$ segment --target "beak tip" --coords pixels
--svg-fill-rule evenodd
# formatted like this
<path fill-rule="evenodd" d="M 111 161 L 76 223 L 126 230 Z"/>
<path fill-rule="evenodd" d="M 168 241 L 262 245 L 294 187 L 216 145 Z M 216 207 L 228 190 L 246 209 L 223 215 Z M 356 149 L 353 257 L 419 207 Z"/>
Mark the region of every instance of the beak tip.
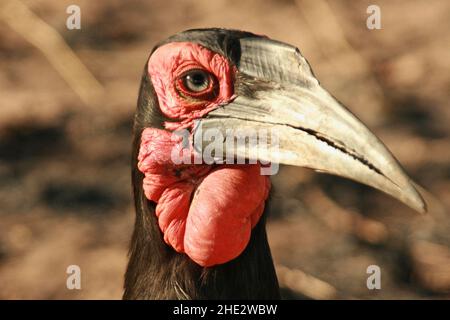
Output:
<path fill-rule="evenodd" d="M 426 202 L 422 200 L 418 205 L 413 208 L 421 214 L 427 214 L 428 210 L 428 208 Z"/>
<path fill-rule="evenodd" d="M 416 184 L 412 181 L 409 181 L 410 183 L 407 191 L 403 193 L 404 195 L 403 199 L 399 199 L 411 208 L 420 213 L 421 214 L 426 214 L 428 210 L 427 204 L 423 196 L 419 191 Z"/>
<path fill-rule="evenodd" d="M 411 187 L 415 194 L 411 195 L 412 204 L 414 204 L 415 205 L 411 207 L 420 213 L 424 214 L 428 213 L 428 207 L 427 203 L 424 198 L 423 193 L 418 190 L 424 190 L 422 191 L 426 192 L 424 189 L 412 181 L 410 181 L 411 183 Z"/>

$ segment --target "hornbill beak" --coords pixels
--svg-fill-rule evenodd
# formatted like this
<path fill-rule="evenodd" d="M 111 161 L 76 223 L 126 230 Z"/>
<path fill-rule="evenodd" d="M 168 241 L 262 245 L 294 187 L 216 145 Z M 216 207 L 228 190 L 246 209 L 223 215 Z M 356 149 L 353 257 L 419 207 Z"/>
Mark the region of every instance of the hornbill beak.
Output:
<path fill-rule="evenodd" d="M 265 38 L 242 38 L 240 42 L 240 58 L 237 64 L 238 71 L 235 86 L 236 99 L 214 110 L 198 121 L 194 130 L 194 141 L 203 140 L 202 146 L 206 145 L 203 137 L 198 136 L 200 132 L 210 128 L 218 129 L 225 134 L 226 130 L 237 129 L 242 132 L 264 129 L 277 135 L 277 146 L 269 141 L 269 147 L 261 148 L 260 144 L 246 147 L 259 149 L 253 150 L 234 148 L 234 156 L 247 157 L 252 154 L 257 154 L 257 160 L 306 167 L 319 171 L 348 178 L 376 188 L 398 199 L 419 212 L 426 212 L 426 204 L 410 179 L 390 152 L 378 138 L 355 116 L 324 89 L 320 85 L 306 60 L 295 47 Z"/>

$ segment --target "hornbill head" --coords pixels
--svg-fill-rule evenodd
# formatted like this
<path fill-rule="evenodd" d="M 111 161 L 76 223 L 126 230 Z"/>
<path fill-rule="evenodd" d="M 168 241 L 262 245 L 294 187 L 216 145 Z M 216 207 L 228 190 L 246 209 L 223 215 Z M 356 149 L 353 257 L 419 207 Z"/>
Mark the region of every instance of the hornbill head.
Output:
<path fill-rule="evenodd" d="M 145 67 L 135 121 L 135 197 L 146 201 L 137 201 L 137 208 L 153 203 L 162 238 L 174 251 L 186 255 L 198 265 L 206 267 L 227 263 L 240 255 L 248 244 L 253 229 L 261 217 L 270 187 L 269 178 L 261 173 L 265 163 L 278 163 L 305 167 L 351 179 L 376 188 L 398 199 L 417 211 L 424 212 L 426 208 L 424 201 L 396 160 L 383 144 L 364 124 L 322 87 L 298 49 L 290 45 L 246 32 L 221 29 L 198 29 L 183 32 L 169 38 L 155 47 Z M 174 161 L 174 154 L 192 160 L 208 148 L 206 133 L 210 129 L 222 134 L 220 141 L 214 141 L 215 146 L 223 146 L 224 154 L 213 153 L 214 163 L 203 161 L 190 163 Z M 241 133 L 269 132 L 277 137 L 265 140 L 265 145 L 247 143 L 245 148 L 230 146 L 227 131 L 235 129 Z M 187 143 L 177 132 L 183 129 L 188 133 Z M 232 163 L 237 158 L 245 158 L 249 161 L 244 164 Z"/>

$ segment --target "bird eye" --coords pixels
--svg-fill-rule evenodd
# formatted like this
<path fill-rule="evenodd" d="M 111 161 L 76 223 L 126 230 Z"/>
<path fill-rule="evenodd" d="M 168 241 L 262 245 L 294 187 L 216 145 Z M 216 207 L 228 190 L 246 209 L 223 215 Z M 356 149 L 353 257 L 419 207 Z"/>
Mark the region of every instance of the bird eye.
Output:
<path fill-rule="evenodd" d="M 210 99 L 216 97 L 217 80 L 213 75 L 206 71 L 199 69 L 194 69 L 186 72 L 180 76 L 178 80 L 177 87 L 180 93 L 184 96 L 200 99 Z"/>
<path fill-rule="evenodd" d="M 190 90 L 194 92 L 200 92 L 208 88 L 210 80 L 209 78 L 209 74 L 208 74 L 202 70 L 193 70 L 184 75 L 183 80 L 185 87 L 189 90 Z"/>

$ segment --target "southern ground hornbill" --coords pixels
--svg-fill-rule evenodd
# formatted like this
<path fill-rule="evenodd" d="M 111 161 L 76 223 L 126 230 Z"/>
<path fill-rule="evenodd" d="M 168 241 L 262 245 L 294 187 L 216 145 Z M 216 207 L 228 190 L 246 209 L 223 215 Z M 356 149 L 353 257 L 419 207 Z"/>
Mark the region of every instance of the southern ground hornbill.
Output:
<path fill-rule="evenodd" d="M 144 68 L 134 125 L 132 176 L 136 213 L 136 219 L 125 280 L 124 299 L 267 299 L 280 297 L 279 288 L 266 234 L 264 209 L 270 188 L 270 178 L 261 171 L 269 162 L 306 167 L 355 180 L 383 191 L 422 213 L 426 209 L 424 201 L 392 155 L 380 141 L 353 115 L 320 86 L 309 65 L 297 48 L 265 37 L 246 32 L 222 29 L 196 29 L 179 33 L 158 44 L 153 50 Z M 203 161 L 191 163 L 174 161 L 174 154 L 183 154 L 184 159 L 193 159 L 205 149 L 204 134 L 209 129 L 216 129 L 226 137 L 222 141 L 227 158 L 214 154 L 215 163 Z M 270 130 L 278 138 L 266 140 L 265 148 L 257 144 L 246 143 L 246 148 L 228 147 L 225 130 L 238 129 L 244 132 Z M 235 164 L 234 159 L 245 156 L 247 163 Z M 183 129 L 188 132 L 187 144 L 179 134 Z"/>

